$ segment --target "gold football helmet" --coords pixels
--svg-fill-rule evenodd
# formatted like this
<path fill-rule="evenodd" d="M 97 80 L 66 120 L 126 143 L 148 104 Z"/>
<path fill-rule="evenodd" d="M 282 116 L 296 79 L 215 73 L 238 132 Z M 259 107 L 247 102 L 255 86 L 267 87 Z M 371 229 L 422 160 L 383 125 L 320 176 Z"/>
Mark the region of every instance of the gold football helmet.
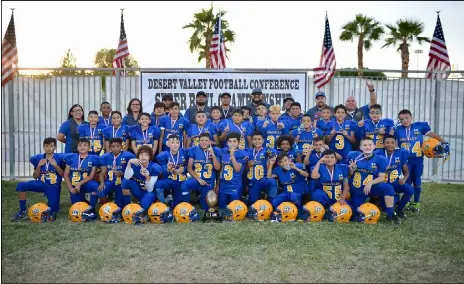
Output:
<path fill-rule="evenodd" d="M 379 208 L 375 205 L 371 203 L 365 202 L 367 203 L 362 204 L 357 210 L 360 215 L 359 217 L 359 221 L 368 224 L 377 224 L 378 221 L 380 217 L 380 212 Z"/>
<path fill-rule="evenodd" d="M 332 212 L 331 219 L 334 222 L 345 223 L 349 222 L 352 215 L 352 211 L 351 207 L 347 204 L 341 205 L 340 202 L 335 202 L 330 208 L 331 214 Z"/>
<path fill-rule="evenodd" d="M 303 208 L 303 212 L 301 215 L 301 219 L 302 217 L 304 221 L 313 222 L 321 222 L 325 214 L 325 209 L 321 203 L 314 201 L 310 201 L 304 205 Z"/>
<path fill-rule="evenodd" d="M 252 205 L 249 209 L 247 216 L 252 219 L 259 221 L 264 221 L 270 219 L 271 213 L 272 215 L 273 209 L 272 205 L 269 201 L 261 199 L 263 200 L 258 200 L 254 203 Z"/>
<path fill-rule="evenodd" d="M 224 220 L 231 221 L 237 221 L 244 220 L 247 214 L 248 210 L 246 204 L 239 200 L 235 200 L 229 203 L 224 211 Z"/>
<path fill-rule="evenodd" d="M 69 212 L 69 216 L 72 222 L 83 222 L 92 221 L 96 219 L 96 215 L 92 210 L 92 208 L 88 203 L 84 202 L 76 202 L 70 207 Z"/>
<path fill-rule="evenodd" d="M 100 220 L 107 223 L 117 223 L 121 221 L 122 219 L 121 209 L 116 203 L 112 202 L 107 202 L 100 207 L 99 212 Z"/>
<path fill-rule="evenodd" d="M 173 221 L 173 216 L 170 208 L 165 204 L 161 202 L 157 202 L 152 204 L 148 210 L 148 216 L 150 220 L 151 223 L 161 224 L 162 223 L 168 223 Z"/>
<path fill-rule="evenodd" d="M 176 222 L 181 223 L 186 223 L 198 221 L 200 218 L 194 206 L 187 202 L 182 202 L 177 205 L 174 209 L 173 214 L 176 221 Z"/>
<path fill-rule="evenodd" d="M 49 206 L 43 203 L 36 203 L 30 207 L 28 211 L 28 215 L 31 221 L 39 223 L 40 222 L 44 222 L 48 221 L 52 214 L 51 209 Z"/>
<path fill-rule="evenodd" d="M 137 224 L 146 223 L 148 218 L 147 219 L 147 215 L 145 211 L 139 204 L 135 203 L 130 203 L 123 208 L 122 215 L 123 219 L 126 224 Z"/>

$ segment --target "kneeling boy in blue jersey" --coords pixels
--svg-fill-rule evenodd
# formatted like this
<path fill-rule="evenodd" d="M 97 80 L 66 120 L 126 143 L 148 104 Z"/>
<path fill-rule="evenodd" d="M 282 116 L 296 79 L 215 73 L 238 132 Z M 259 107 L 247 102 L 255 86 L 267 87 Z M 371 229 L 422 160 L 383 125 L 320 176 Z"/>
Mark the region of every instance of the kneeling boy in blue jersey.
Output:
<path fill-rule="evenodd" d="M 106 200 L 109 193 L 114 193 L 115 198 L 115 202 L 122 210 L 123 206 L 123 201 L 121 184 L 127 164 L 130 159 L 135 158 L 134 154 L 130 152 L 122 150 L 123 139 L 119 138 L 109 138 L 109 145 L 111 152 L 107 153 L 100 157 L 100 184 L 98 188 L 97 195 L 101 200 Z"/>
<path fill-rule="evenodd" d="M 90 141 L 85 138 L 79 138 L 77 147 L 78 153 L 74 153 L 66 154 L 64 159 L 66 164 L 66 167 L 64 173 L 64 178 L 70 193 L 71 204 L 79 202 L 85 201 L 85 194 L 90 193 L 90 206 L 94 209 L 98 200 L 96 193 L 99 185 L 94 179 L 99 162 L 99 156 L 93 155 L 89 155 L 90 145 Z"/>
<path fill-rule="evenodd" d="M 275 209 L 283 202 L 292 202 L 297 208 L 299 212 L 301 212 L 302 202 L 302 197 L 306 189 L 307 185 L 298 182 L 299 179 L 308 177 L 309 175 L 304 169 L 304 165 L 299 163 L 295 164 L 291 160 L 285 153 L 281 153 L 276 157 L 271 158 L 269 164 L 268 169 L 267 178 L 272 179 L 278 179 L 279 186 L 285 191 L 277 195 L 272 202 L 273 209 Z M 278 165 L 273 171 L 273 166 L 277 160 Z M 275 217 L 275 214 L 271 215 Z"/>
<path fill-rule="evenodd" d="M 33 176 L 34 180 L 25 182 L 18 183 L 16 190 L 18 193 L 19 205 L 20 209 L 13 217 L 12 221 L 18 221 L 27 217 L 26 208 L 26 191 L 39 192 L 43 192 L 47 198 L 48 202 L 48 206 L 52 209 L 52 214 L 49 221 L 53 221 L 55 219 L 59 209 L 62 176 L 64 174 L 63 169 L 64 165 L 63 158 L 63 154 L 54 153 L 56 148 L 56 139 L 50 137 L 43 140 L 44 153 L 35 155 L 30 158 L 30 161 L 34 168 Z"/>
<path fill-rule="evenodd" d="M 242 178 L 248 156 L 244 150 L 239 150 L 239 146 L 241 135 L 238 133 L 233 132 L 228 134 L 226 139 L 227 147 L 222 149 L 221 148 L 220 157 L 222 168 L 220 176 L 219 193 L 218 203 L 220 209 L 225 209 L 229 203 L 235 200 L 240 200 L 243 188 Z"/>

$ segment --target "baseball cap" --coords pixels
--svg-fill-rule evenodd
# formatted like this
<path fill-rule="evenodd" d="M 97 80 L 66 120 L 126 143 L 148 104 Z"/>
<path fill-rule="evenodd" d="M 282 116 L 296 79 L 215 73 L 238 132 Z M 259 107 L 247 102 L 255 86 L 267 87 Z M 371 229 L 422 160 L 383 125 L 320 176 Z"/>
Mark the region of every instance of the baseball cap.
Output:
<path fill-rule="evenodd" d="M 262 90 L 259 88 L 255 88 L 254 90 L 253 88 L 252 94 L 258 93 L 256 94 L 262 94 Z"/>
<path fill-rule="evenodd" d="M 173 101 L 173 95 L 171 94 L 164 94 L 162 97 L 162 101 L 167 100 Z"/>
<path fill-rule="evenodd" d="M 315 96 L 316 98 L 320 96 L 326 97 L 325 93 L 323 92 L 317 92 Z"/>
<path fill-rule="evenodd" d="M 231 97 L 230 93 L 229 92 L 225 92 L 221 94 L 220 97 L 221 99 L 223 96 L 227 96 Z"/>
<path fill-rule="evenodd" d="M 198 93 L 197 91 L 196 97 L 200 96 L 201 95 L 205 96 L 206 97 L 207 97 L 206 93 L 203 91 L 199 91 Z"/>
<path fill-rule="evenodd" d="M 292 98 L 294 97 L 286 97 L 283 102 L 285 103 L 287 101 L 292 100 L 290 101 L 294 102 L 296 101 Z"/>

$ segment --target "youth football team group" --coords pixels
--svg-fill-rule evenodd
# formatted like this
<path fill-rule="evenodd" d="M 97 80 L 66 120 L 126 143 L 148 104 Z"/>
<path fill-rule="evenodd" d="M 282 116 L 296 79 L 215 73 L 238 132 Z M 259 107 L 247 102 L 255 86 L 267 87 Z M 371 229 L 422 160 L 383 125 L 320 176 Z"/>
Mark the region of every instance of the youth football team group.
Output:
<path fill-rule="evenodd" d="M 197 92 L 196 103 L 182 116 L 179 104 L 166 97 L 166 101 L 155 103 L 153 113 L 142 112 L 141 102 L 137 98 L 130 101 L 126 117 L 105 102 L 101 104 L 101 116 L 94 110 L 88 113 L 87 122 L 83 118 L 83 108 L 75 104 L 70 110 L 68 119 L 60 128 L 57 140 L 66 143 L 65 153 L 56 153 L 57 139 L 49 137 L 43 141 L 44 152 L 31 157 L 30 161 L 34 167 L 33 180 L 18 183 L 19 209 L 12 221 L 18 221 L 27 217 L 41 221 L 54 221 L 60 208 L 61 181 L 63 177 L 69 192 L 72 207 L 69 214 L 82 221 L 96 215 L 98 203 L 104 204 L 99 213 L 101 218 L 118 210 L 124 215 L 130 215 L 133 223 L 138 223 L 145 212 L 160 222 L 170 221 L 169 216 L 189 221 L 199 219 L 192 202 L 192 191 L 198 197 L 199 207 L 206 212 L 211 209 L 207 196 L 211 190 L 217 193 L 219 216 L 225 219 L 239 220 L 247 217 L 262 220 L 280 221 L 328 219 L 334 221 L 359 221 L 381 213 L 370 208 L 373 203 L 385 213 L 387 222 L 398 224 L 406 217 L 405 210 L 419 211 L 424 156 L 421 148 L 426 136 L 436 139 L 444 145 L 448 145 L 440 136 L 432 132 L 427 122 L 413 122 L 412 113 L 406 109 L 399 111 L 396 124 L 391 118 L 382 118 L 382 107 L 376 104 L 374 85 L 368 85 L 372 102 L 361 108 L 347 108 L 348 101 L 333 108 L 325 104 L 325 93 L 316 92 L 316 106 L 303 115 L 300 104 L 290 97 L 284 100 L 285 113 L 281 114 L 282 106 L 266 104 L 261 89 L 253 89 L 251 103 L 238 109 L 230 106 L 230 93 L 220 94 L 222 105 L 209 108 L 205 104 L 207 96 L 204 92 Z M 49 203 L 26 210 L 26 191 L 43 192 Z M 113 216 L 106 216 L 106 221 L 117 221 Z M 111 206 L 104 207 L 110 200 L 114 201 Z M 72 140 L 73 127 L 77 136 Z"/>

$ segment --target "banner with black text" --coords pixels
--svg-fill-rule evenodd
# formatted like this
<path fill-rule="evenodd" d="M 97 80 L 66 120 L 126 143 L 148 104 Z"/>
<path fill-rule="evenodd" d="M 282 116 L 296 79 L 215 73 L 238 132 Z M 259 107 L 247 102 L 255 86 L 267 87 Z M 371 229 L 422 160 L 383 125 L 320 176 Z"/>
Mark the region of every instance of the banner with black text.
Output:
<path fill-rule="evenodd" d="M 219 72 L 219 73 L 202 72 L 182 73 L 171 73 L 141 72 L 141 95 L 144 111 L 149 112 L 153 111 L 153 107 L 156 102 L 161 102 L 163 94 L 172 94 L 175 101 L 179 102 L 182 113 L 189 107 L 195 104 L 195 96 L 198 91 L 204 91 L 208 96 L 207 106 L 217 106 L 221 105 L 219 95 L 227 90 L 231 95 L 231 105 L 235 107 L 240 107 L 251 103 L 251 93 L 254 88 L 261 88 L 265 96 L 265 101 L 271 105 L 277 104 L 283 107 L 283 100 L 287 97 L 293 97 L 295 101 L 301 104 L 303 110 L 307 109 L 306 102 L 307 73 L 238 73 L 234 72 L 228 73 Z"/>

